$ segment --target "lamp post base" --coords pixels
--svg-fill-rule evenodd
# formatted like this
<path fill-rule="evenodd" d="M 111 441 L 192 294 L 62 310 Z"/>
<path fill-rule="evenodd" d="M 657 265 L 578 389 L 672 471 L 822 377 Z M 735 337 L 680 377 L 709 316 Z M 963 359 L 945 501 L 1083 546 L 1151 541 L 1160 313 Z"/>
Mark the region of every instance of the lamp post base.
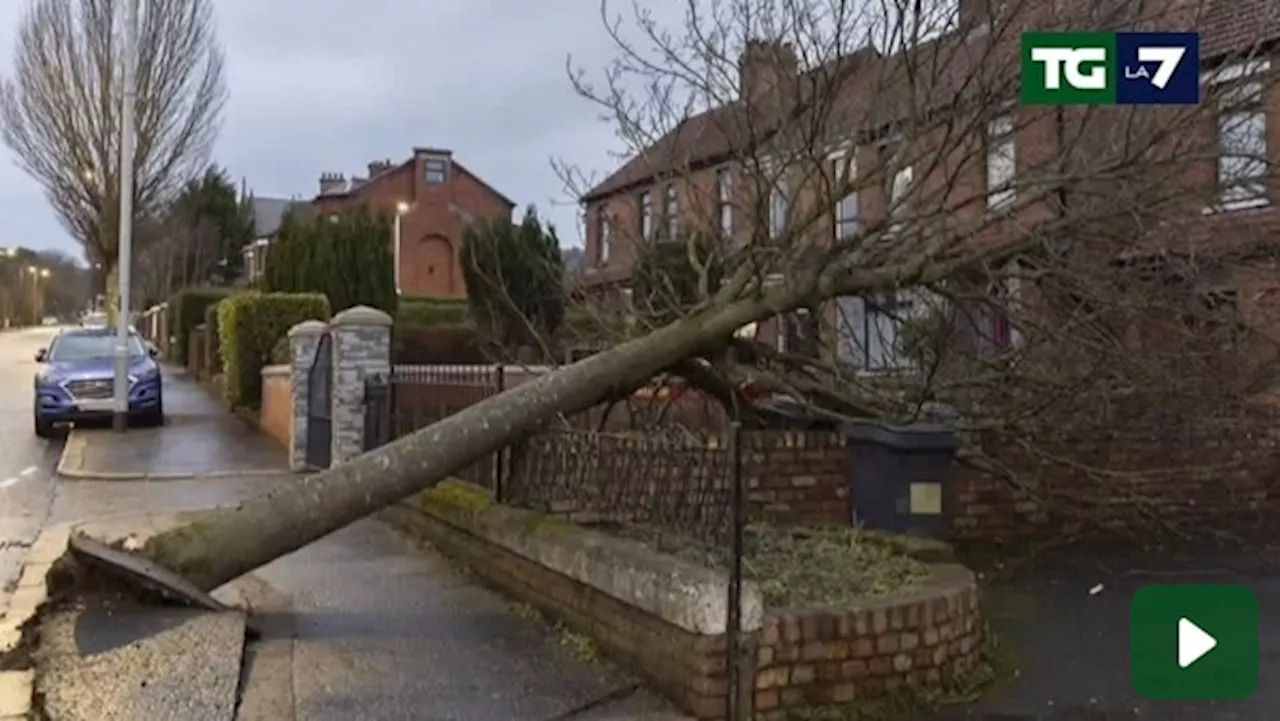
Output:
<path fill-rule="evenodd" d="M 113 414 L 112 423 L 113 430 L 117 432 L 126 432 L 129 426 L 127 413 L 117 412 Z"/>

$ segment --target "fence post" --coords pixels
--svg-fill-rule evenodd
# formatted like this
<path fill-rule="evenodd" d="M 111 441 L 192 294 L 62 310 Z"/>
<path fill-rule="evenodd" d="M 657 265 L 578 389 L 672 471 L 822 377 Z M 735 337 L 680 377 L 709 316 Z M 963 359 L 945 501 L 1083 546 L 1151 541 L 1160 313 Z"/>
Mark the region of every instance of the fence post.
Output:
<path fill-rule="evenodd" d="M 726 705 L 726 721 L 745 721 L 751 714 L 750 694 L 754 692 L 754 683 L 750 689 L 743 683 L 742 606 L 744 535 L 747 510 L 742 465 L 742 431 L 740 422 L 735 421 L 730 424 L 729 438 L 731 499 L 730 520 L 730 569 L 728 586 L 726 636 L 726 674 L 727 682 Z"/>
<path fill-rule="evenodd" d="M 506 503 L 505 482 L 505 469 L 510 451 L 509 447 L 504 447 L 495 454 L 493 460 L 493 472 L 494 498 L 497 503 Z M 505 388 L 505 364 L 500 362 L 495 366 L 495 385 L 498 394 L 502 393 Z"/>
<path fill-rule="evenodd" d="M 292 471 L 299 472 L 307 469 L 306 453 L 309 409 L 309 379 L 319 340 L 328 331 L 329 325 L 317 320 L 310 320 L 294 325 L 287 333 L 290 351 L 291 389 L 291 413 L 289 455 L 289 466 Z"/>
<path fill-rule="evenodd" d="M 391 316 L 380 310 L 365 306 L 355 306 L 335 315 L 330 324 L 333 343 L 332 414 L 331 460 L 336 465 L 364 453 L 365 440 L 365 381 L 378 375 L 391 375 Z"/>

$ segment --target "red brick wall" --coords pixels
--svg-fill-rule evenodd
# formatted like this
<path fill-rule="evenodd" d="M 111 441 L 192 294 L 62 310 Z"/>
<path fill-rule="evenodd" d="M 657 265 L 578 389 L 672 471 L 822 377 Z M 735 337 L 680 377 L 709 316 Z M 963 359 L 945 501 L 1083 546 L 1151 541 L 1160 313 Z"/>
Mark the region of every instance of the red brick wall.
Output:
<path fill-rule="evenodd" d="M 854 610 L 768 612 L 758 639 L 754 702 L 758 719 L 787 719 L 795 710 L 868 701 L 905 688 L 934 687 L 970 669 L 976 658 L 982 634 L 977 587 L 971 574 L 961 568 L 948 566 L 940 569 L 951 577 L 936 588 L 913 598 L 895 598 Z"/>

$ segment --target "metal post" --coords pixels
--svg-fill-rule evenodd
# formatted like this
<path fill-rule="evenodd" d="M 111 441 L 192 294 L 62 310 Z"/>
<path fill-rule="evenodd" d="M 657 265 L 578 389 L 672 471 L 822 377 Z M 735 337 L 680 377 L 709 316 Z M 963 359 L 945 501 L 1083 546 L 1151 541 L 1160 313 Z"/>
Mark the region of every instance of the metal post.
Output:
<path fill-rule="evenodd" d="M 741 422 L 735 421 L 730 424 L 729 448 L 731 467 L 730 481 L 731 485 L 730 572 L 729 576 L 726 632 L 726 674 L 727 678 L 726 711 L 726 721 L 743 721 L 742 697 L 741 638 L 741 604 L 744 548 L 745 505 L 746 497 L 743 480 L 741 441 Z"/>
<path fill-rule="evenodd" d="M 401 217 L 403 213 L 400 208 L 397 208 L 394 216 L 393 245 L 394 281 L 395 291 L 398 298 L 401 294 L 401 271 L 400 267 L 401 243 Z"/>
<path fill-rule="evenodd" d="M 503 504 L 506 500 L 504 489 L 504 470 L 510 449 L 504 447 L 495 453 L 493 459 L 493 468 L 494 476 L 493 480 L 495 501 Z M 495 365 L 495 383 L 498 394 L 503 392 L 505 384 L 505 363 L 500 362 Z"/>
<path fill-rule="evenodd" d="M 115 431 L 124 432 L 128 427 L 129 308 L 132 255 L 132 225 L 134 182 L 133 166 L 135 121 L 134 116 L 136 97 L 136 52 L 138 29 L 139 0 L 127 0 L 123 52 L 123 94 L 121 106 L 120 168 L 119 173 L 120 211 L 117 262 L 118 276 L 117 333 L 115 353 L 114 395 L 115 407 L 113 424 Z"/>

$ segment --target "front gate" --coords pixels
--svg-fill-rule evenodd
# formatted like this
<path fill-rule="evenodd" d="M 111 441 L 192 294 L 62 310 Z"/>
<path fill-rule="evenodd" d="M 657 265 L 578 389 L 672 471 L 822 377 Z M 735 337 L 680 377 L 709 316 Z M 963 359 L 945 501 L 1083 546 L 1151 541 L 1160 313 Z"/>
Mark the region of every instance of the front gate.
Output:
<path fill-rule="evenodd" d="M 305 461 L 308 468 L 318 470 L 328 468 L 331 464 L 332 424 L 332 385 L 333 363 L 332 342 L 330 334 L 326 333 L 320 337 L 312 366 L 308 375 L 308 383 Z"/>

